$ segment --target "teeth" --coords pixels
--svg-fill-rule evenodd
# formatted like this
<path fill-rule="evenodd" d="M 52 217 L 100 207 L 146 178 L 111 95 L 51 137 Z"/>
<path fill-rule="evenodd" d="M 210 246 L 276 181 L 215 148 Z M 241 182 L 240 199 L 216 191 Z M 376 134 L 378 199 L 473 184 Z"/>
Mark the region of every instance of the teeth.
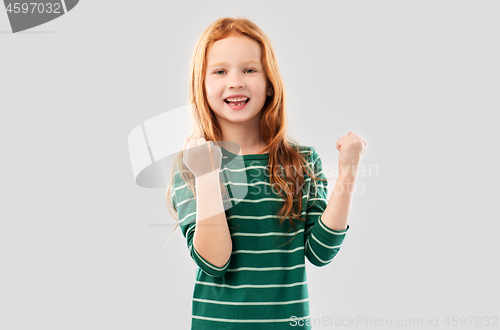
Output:
<path fill-rule="evenodd" d="M 249 98 L 243 97 L 245 98 L 228 98 L 225 100 L 231 101 L 229 102 L 234 102 L 245 101 Z"/>

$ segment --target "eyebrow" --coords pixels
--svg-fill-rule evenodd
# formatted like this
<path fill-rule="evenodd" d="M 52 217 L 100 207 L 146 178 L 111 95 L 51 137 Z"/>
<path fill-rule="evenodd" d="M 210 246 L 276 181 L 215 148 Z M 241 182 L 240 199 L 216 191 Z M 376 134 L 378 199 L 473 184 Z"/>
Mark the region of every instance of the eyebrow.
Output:
<path fill-rule="evenodd" d="M 225 65 L 230 64 L 226 62 L 217 62 L 219 63 L 215 63 L 207 67 L 209 68 L 214 66 Z M 254 60 L 249 60 L 242 63 L 245 63 L 243 64 L 253 63 L 259 65 L 260 65 L 262 64 Z"/>

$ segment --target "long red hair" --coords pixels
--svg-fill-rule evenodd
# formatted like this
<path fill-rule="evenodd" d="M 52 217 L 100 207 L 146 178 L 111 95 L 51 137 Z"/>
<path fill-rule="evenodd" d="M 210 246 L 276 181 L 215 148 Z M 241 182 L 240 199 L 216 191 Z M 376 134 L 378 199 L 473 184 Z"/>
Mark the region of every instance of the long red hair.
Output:
<path fill-rule="evenodd" d="M 248 19 L 227 17 L 216 20 L 205 30 L 198 41 L 192 59 L 188 103 L 193 104 L 198 118 L 194 119 L 193 123 L 199 121 L 194 127 L 190 139 L 204 137 L 208 141 L 222 141 L 222 131 L 218 121 L 208 103 L 205 89 L 206 55 L 213 44 L 217 41 L 236 33 L 253 39 L 260 45 L 262 57 L 261 63 L 269 84 L 272 86 L 273 95 L 268 96 L 262 109 L 260 128 L 261 135 L 267 146 L 262 153 L 269 152 L 270 183 L 274 186 L 285 202 L 278 215 L 280 225 L 288 218 L 292 226 L 297 231 L 294 220 L 305 221 L 305 217 L 300 217 L 302 208 L 302 196 L 306 170 L 315 184 L 317 180 L 325 180 L 314 176 L 312 170 L 308 164 L 306 155 L 299 153 L 299 144 L 293 139 L 289 138 L 286 132 L 287 124 L 284 84 L 273 48 L 269 39 L 259 27 Z M 176 167 L 186 183 L 195 182 L 194 177 L 182 161 L 183 155 L 182 150 L 174 160 L 171 180 L 167 192 L 166 204 L 177 222 L 176 229 L 179 224 L 177 213 L 172 206 L 171 189 Z M 190 189 L 195 197 L 195 189 L 188 183 Z M 221 192 L 225 190 L 221 182 Z"/>

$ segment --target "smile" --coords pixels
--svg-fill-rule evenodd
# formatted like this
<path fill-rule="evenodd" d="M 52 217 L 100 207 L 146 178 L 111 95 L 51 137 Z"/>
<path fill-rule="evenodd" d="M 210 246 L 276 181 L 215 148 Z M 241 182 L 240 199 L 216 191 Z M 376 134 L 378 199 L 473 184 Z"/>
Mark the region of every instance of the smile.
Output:
<path fill-rule="evenodd" d="M 223 101 L 232 109 L 235 110 L 239 110 L 244 108 L 249 101 L 251 99 L 247 98 L 246 100 L 240 100 L 231 102 L 226 99 L 226 100 Z"/>
<path fill-rule="evenodd" d="M 242 98 L 238 99 L 225 99 L 224 102 L 230 105 L 235 106 L 240 106 L 245 104 L 248 103 L 250 99 L 248 98 Z"/>

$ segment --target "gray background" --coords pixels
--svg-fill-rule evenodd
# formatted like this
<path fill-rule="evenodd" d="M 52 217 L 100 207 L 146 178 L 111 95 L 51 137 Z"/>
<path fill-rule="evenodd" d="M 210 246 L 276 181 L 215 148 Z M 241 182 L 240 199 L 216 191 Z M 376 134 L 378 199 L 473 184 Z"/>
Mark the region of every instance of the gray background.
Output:
<path fill-rule="evenodd" d="M 304 145 L 315 146 L 331 178 L 338 163 L 337 139 L 351 130 L 369 143 L 357 180 L 364 191 L 353 198 L 349 223 L 351 227 L 341 250 L 332 263 L 320 269 L 306 261 L 312 319 L 332 318 L 345 323 L 358 317 L 370 317 L 374 322 L 421 319 L 423 326 L 402 325 L 402 329 L 427 328 L 428 319 L 438 317 L 442 326 L 447 316 L 471 317 L 499 316 L 498 217 L 498 129 L 500 59 L 500 1 L 453 1 L 255 1 L 238 3 L 234 1 L 188 2 L 82 1 L 68 14 L 26 32 L 11 34 L 6 12 L 0 8 L 0 197 L 0 329 L 189 329 L 195 269 L 179 227 L 163 250 L 162 248 L 175 223 L 165 207 L 165 190 L 141 188 L 134 183 L 126 140 L 131 129 L 157 114 L 185 105 L 190 57 L 198 37 L 209 24 L 223 16 L 243 16 L 256 22 L 272 40 L 286 84 L 291 135 Z M 335 324 L 330 322 L 313 328 L 330 329 Z M 365 323 L 352 324 L 345 329 L 364 327 Z"/>

